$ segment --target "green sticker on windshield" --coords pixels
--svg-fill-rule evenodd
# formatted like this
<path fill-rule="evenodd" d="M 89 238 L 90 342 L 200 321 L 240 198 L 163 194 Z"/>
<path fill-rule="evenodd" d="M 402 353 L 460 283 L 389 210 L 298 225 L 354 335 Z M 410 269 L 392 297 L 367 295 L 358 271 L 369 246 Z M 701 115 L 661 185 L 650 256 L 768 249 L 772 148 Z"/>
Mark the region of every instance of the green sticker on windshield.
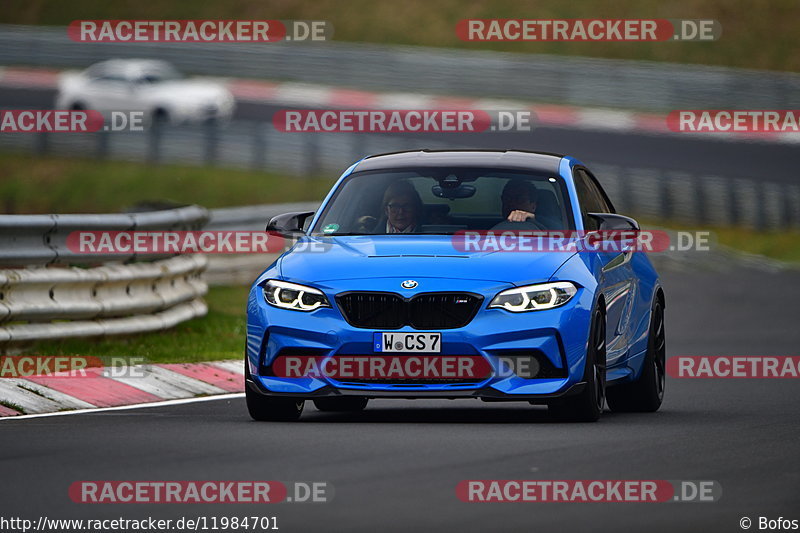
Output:
<path fill-rule="evenodd" d="M 323 233 L 327 234 L 336 232 L 339 228 L 340 226 L 337 224 L 327 224 L 327 225 L 323 227 Z"/>

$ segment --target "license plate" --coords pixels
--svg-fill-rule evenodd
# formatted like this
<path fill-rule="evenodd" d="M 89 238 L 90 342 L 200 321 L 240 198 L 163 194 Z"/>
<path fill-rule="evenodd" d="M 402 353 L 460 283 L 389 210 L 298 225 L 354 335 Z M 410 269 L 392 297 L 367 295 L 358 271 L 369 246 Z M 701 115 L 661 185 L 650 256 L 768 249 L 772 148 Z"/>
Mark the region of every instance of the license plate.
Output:
<path fill-rule="evenodd" d="M 384 332 L 374 334 L 374 351 L 386 353 L 441 353 L 441 333 L 390 333 Z"/>

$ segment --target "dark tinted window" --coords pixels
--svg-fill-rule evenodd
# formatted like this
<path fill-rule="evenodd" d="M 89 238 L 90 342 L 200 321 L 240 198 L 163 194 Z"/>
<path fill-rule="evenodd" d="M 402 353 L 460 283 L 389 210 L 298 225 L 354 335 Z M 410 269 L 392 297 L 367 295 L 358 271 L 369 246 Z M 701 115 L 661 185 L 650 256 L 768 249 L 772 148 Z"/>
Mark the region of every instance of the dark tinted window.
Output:
<path fill-rule="evenodd" d="M 321 215 L 312 232 L 318 234 L 384 234 L 393 232 L 451 234 L 465 230 L 489 230 L 505 222 L 511 210 L 521 210 L 533 213 L 531 228 L 520 226 L 519 229 L 561 230 L 574 228 L 564 182 L 558 177 L 517 170 L 485 168 L 424 168 L 358 172 L 347 178 L 339 187 Z"/>
<path fill-rule="evenodd" d="M 613 209 L 606 199 L 605 195 L 600 190 L 593 179 L 584 169 L 576 169 L 574 172 L 574 178 L 576 189 L 580 204 L 580 209 L 586 230 L 597 230 L 597 223 L 586 214 L 590 213 L 614 213 Z"/>
<path fill-rule="evenodd" d="M 109 74 L 104 74 L 94 77 L 95 81 L 109 82 L 122 83 L 127 83 L 129 80 L 123 76 L 118 74 L 114 74 L 108 73 Z"/>

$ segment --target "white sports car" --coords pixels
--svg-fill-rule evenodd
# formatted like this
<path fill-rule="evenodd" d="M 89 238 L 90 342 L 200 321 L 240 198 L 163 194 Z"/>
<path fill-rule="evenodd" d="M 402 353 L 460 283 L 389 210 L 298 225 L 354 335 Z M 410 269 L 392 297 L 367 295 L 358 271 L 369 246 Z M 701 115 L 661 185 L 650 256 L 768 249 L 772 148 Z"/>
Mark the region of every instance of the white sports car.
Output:
<path fill-rule="evenodd" d="M 59 81 L 59 90 L 56 102 L 56 109 L 91 109 L 99 111 L 105 115 L 112 111 L 144 111 L 146 120 L 167 123 L 194 123 L 212 121 L 223 122 L 231 118 L 235 104 L 233 96 L 223 85 L 209 80 L 185 78 L 167 62 L 155 60 L 135 59 L 112 59 L 95 64 L 81 72 L 64 72 Z"/>

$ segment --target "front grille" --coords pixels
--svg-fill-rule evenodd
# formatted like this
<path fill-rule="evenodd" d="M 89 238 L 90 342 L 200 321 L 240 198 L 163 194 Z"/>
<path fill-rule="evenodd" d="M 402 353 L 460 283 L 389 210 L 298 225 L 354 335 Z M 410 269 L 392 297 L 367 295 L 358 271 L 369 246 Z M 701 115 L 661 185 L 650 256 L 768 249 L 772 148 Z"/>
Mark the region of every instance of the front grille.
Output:
<path fill-rule="evenodd" d="M 374 293 L 360 292 L 341 295 L 337 297 L 340 309 L 348 322 L 352 325 L 363 328 L 372 328 L 397 329 L 406 324 L 406 302 L 401 296 L 391 293 Z"/>
<path fill-rule="evenodd" d="M 409 303 L 409 325 L 416 329 L 442 329 L 463 327 L 471 321 L 483 298 L 468 294 L 448 293 L 429 293 L 419 295 L 411 299 Z"/>
<path fill-rule="evenodd" d="M 356 327 L 372 329 L 398 329 L 407 325 L 419 330 L 450 329 L 462 327 L 468 324 L 476 314 L 483 299 L 480 295 L 468 293 L 453 293 L 447 292 L 419 294 L 408 300 L 395 293 L 367 292 L 351 292 L 341 294 L 336 297 L 340 309 L 348 323 Z"/>

